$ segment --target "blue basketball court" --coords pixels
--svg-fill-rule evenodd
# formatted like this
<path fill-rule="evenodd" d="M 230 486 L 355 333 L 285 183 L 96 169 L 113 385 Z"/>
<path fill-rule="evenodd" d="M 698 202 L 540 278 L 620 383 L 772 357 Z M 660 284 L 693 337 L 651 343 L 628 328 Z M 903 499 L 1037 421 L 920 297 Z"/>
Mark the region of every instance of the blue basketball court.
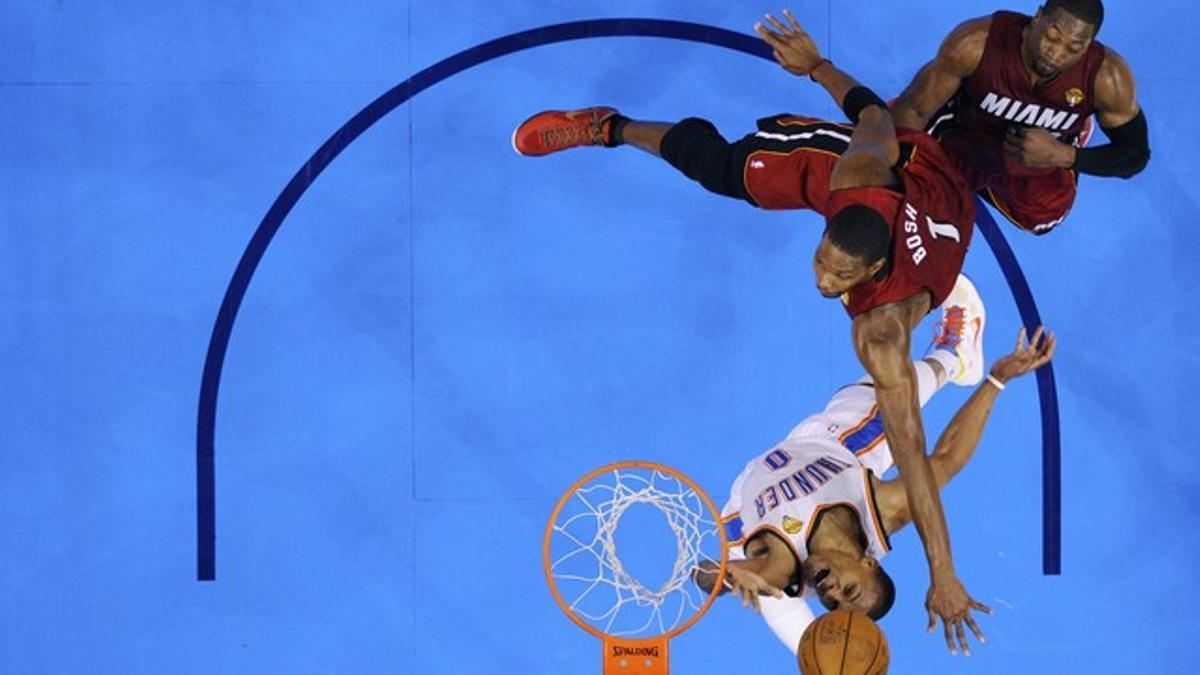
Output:
<path fill-rule="evenodd" d="M 764 59 L 750 28 L 773 4 L 619 0 L 564 3 L 400 2 L 127 3 L 16 2 L 8 8 L 0 67 L 0 256 L 0 387 L 5 435 L 0 476 L 0 674 L 599 674 L 601 645 L 562 614 L 545 586 L 540 545 L 551 507 L 576 478 L 610 461 L 657 461 L 685 472 L 721 504 L 741 467 L 860 374 L 844 309 L 816 294 L 809 263 L 823 226 L 813 212 L 767 212 L 708 193 L 663 162 L 632 149 L 580 150 L 542 159 L 519 158 L 509 146 L 512 128 L 538 109 L 607 104 L 640 119 L 710 118 L 731 139 L 753 130 L 756 118 L 787 111 L 841 119 L 823 90 Z M 968 589 L 997 612 L 979 621 L 989 640 L 968 658 L 949 656 L 940 633 L 924 634 L 927 575 L 918 537 L 906 529 L 886 563 L 899 588 L 896 607 L 881 623 L 892 646 L 892 673 L 1179 673 L 1200 658 L 1195 559 L 1200 550 L 1196 396 L 1200 187 L 1194 179 L 1200 18 L 1192 2 L 1110 0 L 1100 38 L 1129 60 L 1150 126 L 1153 157 L 1146 171 L 1129 181 L 1083 177 L 1074 211 L 1056 233 L 1036 239 L 1003 222 L 974 241 L 965 266 L 988 304 L 988 361 L 1003 355 L 1033 310 L 1061 339 L 1051 377 L 1019 379 L 1001 395 L 976 459 L 943 495 L 958 571 Z M 983 1 L 836 2 L 791 7 L 831 59 L 887 98 L 898 93 L 955 23 L 1002 7 Z M 756 615 L 722 599 L 670 648 L 673 673 L 796 672 L 795 660 Z M 969 392 L 947 386 L 924 411 L 930 444 Z M 1002 8 L 1033 12 L 1032 0 Z"/>

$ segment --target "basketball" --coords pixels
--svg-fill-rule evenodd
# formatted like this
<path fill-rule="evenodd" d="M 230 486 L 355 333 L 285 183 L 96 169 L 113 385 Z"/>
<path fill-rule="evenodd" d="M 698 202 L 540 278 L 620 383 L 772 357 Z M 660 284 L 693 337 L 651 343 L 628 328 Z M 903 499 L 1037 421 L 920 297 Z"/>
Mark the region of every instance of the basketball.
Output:
<path fill-rule="evenodd" d="M 798 656 L 800 670 L 803 675 L 881 675 L 887 672 L 889 661 L 889 652 L 886 638 L 876 623 L 863 613 L 840 609 L 821 616 L 807 627 L 799 643 Z"/>

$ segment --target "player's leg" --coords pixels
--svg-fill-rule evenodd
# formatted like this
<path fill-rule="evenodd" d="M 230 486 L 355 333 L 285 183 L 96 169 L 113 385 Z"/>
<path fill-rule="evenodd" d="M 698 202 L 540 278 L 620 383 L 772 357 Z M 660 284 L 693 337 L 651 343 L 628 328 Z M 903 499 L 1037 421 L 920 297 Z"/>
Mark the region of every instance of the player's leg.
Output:
<path fill-rule="evenodd" d="M 525 156 L 542 156 L 574 147 L 631 145 L 659 157 L 713 193 L 744 200 L 753 205 L 769 209 L 812 209 L 822 213 L 829 193 L 829 178 L 838 158 L 848 145 L 852 129 L 848 126 L 805 117 L 782 115 L 758 120 L 758 131 L 733 142 L 727 141 L 709 121 L 691 117 L 674 124 L 633 120 L 619 115 L 614 108 L 598 107 L 571 111 L 546 111 L 529 118 L 513 132 L 513 149 Z"/>
<path fill-rule="evenodd" d="M 960 273 L 953 289 L 941 306 L 941 317 L 934 327 L 934 337 L 923 359 L 937 362 L 942 368 L 946 379 L 960 386 L 973 386 L 982 380 L 984 364 L 983 347 L 983 335 L 986 324 L 986 309 L 979 293 L 969 278 Z"/>
<path fill-rule="evenodd" d="M 662 157 L 661 148 L 665 137 L 676 124 L 660 122 L 647 122 L 618 117 L 614 122 L 613 135 L 614 145 L 627 144 L 656 156 Z"/>
<path fill-rule="evenodd" d="M 912 362 L 917 375 L 919 401 L 922 408 L 947 381 L 963 386 L 972 386 L 982 380 L 984 360 L 982 349 L 984 329 L 986 325 L 986 309 L 977 289 L 967 276 L 960 274 L 955 286 L 940 308 L 941 317 L 934 325 L 934 336 L 922 359 Z M 826 407 L 826 412 L 858 409 L 864 412 L 875 410 L 875 400 L 870 376 L 865 376 L 855 384 L 839 389 Z"/>
<path fill-rule="evenodd" d="M 741 199 L 748 199 L 743 180 L 747 154 L 754 149 L 743 142 L 729 143 L 709 121 L 690 117 L 674 124 L 629 119 L 608 106 L 568 111 L 552 110 L 538 113 L 521 124 L 514 132 L 512 140 L 514 151 L 526 156 L 541 156 L 576 147 L 591 146 L 613 147 L 629 145 L 663 158 L 682 172 L 714 193 Z"/>

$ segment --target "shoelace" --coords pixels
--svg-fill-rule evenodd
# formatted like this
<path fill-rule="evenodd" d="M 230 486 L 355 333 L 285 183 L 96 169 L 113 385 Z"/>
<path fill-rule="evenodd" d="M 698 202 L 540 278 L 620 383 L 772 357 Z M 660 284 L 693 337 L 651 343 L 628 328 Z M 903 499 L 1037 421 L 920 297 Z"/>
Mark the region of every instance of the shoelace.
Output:
<path fill-rule="evenodd" d="M 550 129 L 543 133 L 543 141 L 547 147 L 554 147 L 558 145 L 567 146 L 581 144 L 585 142 L 595 145 L 602 145 L 605 141 L 604 120 L 600 119 L 598 111 L 592 110 L 586 113 L 586 123 Z M 574 120 L 580 111 L 573 111 L 567 114 L 568 118 Z"/>
<path fill-rule="evenodd" d="M 935 344 L 955 347 L 961 342 L 965 325 L 965 309 L 961 306 L 953 306 L 946 309 L 943 321 L 934 324 L 934 340 Z"/>

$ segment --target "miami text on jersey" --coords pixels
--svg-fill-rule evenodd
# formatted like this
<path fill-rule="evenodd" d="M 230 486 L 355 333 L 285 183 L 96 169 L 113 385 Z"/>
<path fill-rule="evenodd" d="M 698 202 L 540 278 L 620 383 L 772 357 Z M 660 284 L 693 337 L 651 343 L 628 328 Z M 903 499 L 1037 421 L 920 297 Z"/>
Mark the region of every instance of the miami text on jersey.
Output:
<path fill-rule="evenodd" d="M 994 92 L 989 92 L 980 103 L 980 108 L 986 112 L 1016 124 L 1022 124 L 1039 127 L 1052 131 L 1057 131 L 1070 128 L 1078 118 L 1079 114 L 1054 109 L 1049 107 L 1025 102 L 1006 96 L 1002 96 Z"/>

